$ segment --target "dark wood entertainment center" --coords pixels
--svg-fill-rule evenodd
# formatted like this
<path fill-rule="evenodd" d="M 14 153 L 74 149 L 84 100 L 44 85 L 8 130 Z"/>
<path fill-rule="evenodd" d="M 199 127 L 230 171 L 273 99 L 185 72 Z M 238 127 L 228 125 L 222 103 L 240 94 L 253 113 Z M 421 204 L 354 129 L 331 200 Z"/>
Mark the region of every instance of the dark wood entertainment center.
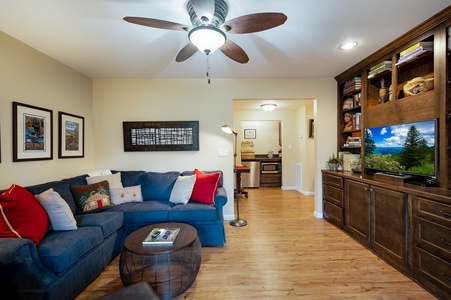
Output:
<path fill-rule="evenodd" d="M 440 298 L 451 299 L 451 40 L 451 6 L 442 11 L 336 77 L 338 90 L 337 113 L 338 122 L 337 135 L 337 152 L 347 151 L 361 156 L 362 173 L 322 170 L 323 201 L 323 213 L 325 219 L 342 229 L 366 247 Z M 379 175 L 375 176 L 366 174 L 364 168 L 364 145 L 363 140 L 365 128 L 423 121 L 438 119 L 438 146 L 439 166 L 437 171 L 439 187 L 422 186 L 405 183 L 400 179 Z M 411 80 L 419 77 L 429 81 L 433 77 L 434 89 L 409 96 L 402 88 Z M 433 42 L 433 49 L 403 63 L 399 63 L 403 51 L 411 46 L 421 42 Z M 346 131 L 344 116 L 348 113 L 360 115 L 360 126 Z M 386 62 L 389 67 L 374 76 L 374 67 L 382 62 Z M 350 91 L 348 82 L 360 77 L 361 85 Z M 382 98 L 381 93 L 384 86 L 391 89 L 390 100 Z M 361 137 L 362 146 L 350 145 L 346 142 L 352 140 Z M 344 105 L 349 99 L 355 100 L 351 106 Z"/>

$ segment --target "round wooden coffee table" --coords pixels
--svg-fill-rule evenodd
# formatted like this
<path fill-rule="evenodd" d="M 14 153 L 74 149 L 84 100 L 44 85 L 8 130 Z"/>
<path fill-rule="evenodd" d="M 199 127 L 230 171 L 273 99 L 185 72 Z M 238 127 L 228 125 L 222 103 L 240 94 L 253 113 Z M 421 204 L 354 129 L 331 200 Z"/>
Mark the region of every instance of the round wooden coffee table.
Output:
<path fill-rule="evenodd" d="M 162 299 L 171 299 L 185 292 L 193 283 L 198 273 L 201 263 L 201 245 L 195 228 L 187 224 L 179 223 L 161 223 L 144 227 L 133 232 L 125 239 L 123 250 L 120 257 L 120 276 L 122 281 L 125 286 L 141 281 L 147 281 Z M 155 246 L 150 245 L 142 245 L 142 242 L 147 236 L 153 228 L 180 228 L 180 231 L 172 246 L 159 245 Z"/>

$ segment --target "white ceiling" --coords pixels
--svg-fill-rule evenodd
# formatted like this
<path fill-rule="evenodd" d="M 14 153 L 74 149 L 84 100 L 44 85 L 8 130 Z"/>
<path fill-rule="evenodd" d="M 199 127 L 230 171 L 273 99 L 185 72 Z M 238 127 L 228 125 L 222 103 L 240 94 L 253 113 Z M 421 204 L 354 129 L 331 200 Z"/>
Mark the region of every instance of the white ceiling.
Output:
<path fill-rule="evenodd" d="M 163 30 L 127 23 L 121 18 L 128 16 L 156 18 L 184 24 L 190 24 L 186 8 L 186 0 L 0 0 L 0 30 L 92 78 L 205 78 L 206 66 L 206 56 L 199 52 L 185 62 L 179 63 L 174 61 L 176 54 L 188 41 L 187 32 Z M 380 0 L 376 1 L 354 0 L 227 0 L 229 7 L 228 20 L 242 15 L 260 12 L 282 12 L 289 18 L 284 25 L 267 31 L 249 34 L 227 36 L 246 51 L 250 59 L 247 64 L 241 65 L 231 60 L 218 51 L 211 55 L 211 78 L 308 77 L 334 77 L 449 5 L 451 0 Z M 359 44 L 357 48 L 351 51 L 338 50 L 338 45 L 349 40 L 356 40 Z"/>

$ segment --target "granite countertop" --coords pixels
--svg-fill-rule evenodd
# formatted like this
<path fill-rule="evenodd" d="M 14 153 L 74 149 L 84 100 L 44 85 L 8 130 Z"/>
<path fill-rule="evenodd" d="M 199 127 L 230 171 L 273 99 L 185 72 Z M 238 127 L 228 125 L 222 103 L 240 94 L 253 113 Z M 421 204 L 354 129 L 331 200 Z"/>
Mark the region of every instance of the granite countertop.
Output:
<path fill-rule="evenodd" d="M 241 161 L 270 161 L 279 162 L 283 159 L 276 154 L 275 154 L 273 158 L 269 158 L 267 154 L 254 154 L 256 155 L 250 154 L 252 155 L 246 155 L 244 156 L 242 155 Z"/>

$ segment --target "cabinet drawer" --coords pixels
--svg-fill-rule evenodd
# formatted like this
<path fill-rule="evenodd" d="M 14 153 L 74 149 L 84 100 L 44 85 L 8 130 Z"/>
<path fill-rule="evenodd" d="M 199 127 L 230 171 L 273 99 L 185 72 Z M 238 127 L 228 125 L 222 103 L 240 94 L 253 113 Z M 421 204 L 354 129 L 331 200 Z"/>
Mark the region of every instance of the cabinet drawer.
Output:
<path fill-rule="evenodd" d="M 446 227 L 442 225 L 419 218 L 415 217 L 415 244 L 420 247 L 438 256 L 451 262 L 451 228 Z"/>
<path fill-rule="evenodd" d="M 414 213 L 416 216 L 424 218 L 446 226 L 451 227 L 451 205 L 444 204 L 426 199 L 418 197 L 413 197 L 413 205 Z"/>
<path fill-rule="evenodd" d="M 341 177 L 327 174 L 323 174 L 323 184 L 326 184 L 334 186 L 339 188 L 343 188 L 343 178 Z"/>
<path fill-rule="evenodd" d="M 421 283 L 433 291 L 444 299 L 448 299 L 451 294 L 451 264 L 421 249 L 416 247 L 415 251 L 415 260 L 414 277 Z"/>
<path fill-rule="evenodd" d="M 323 185 L 323 198 L 341 207 L 343 207 L 343 198 L 344 200 L 343 194 L 343 190 L 329 185 Z"/>
<path fill-rule="evenodd" d="M 324 209 L 324 218 L 328 220 L 338 226 L 342 228 L 344 225 L 344 219 L 343 208 L 336 205 L 326 200 L 323 201 Z"/>

